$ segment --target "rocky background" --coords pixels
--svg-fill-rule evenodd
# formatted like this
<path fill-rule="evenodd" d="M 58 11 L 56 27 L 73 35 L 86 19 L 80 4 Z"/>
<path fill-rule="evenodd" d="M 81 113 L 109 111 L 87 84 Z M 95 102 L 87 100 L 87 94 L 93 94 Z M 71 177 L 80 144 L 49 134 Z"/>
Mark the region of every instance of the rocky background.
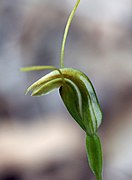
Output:
<path fill-rule="evenodd" d="M 57 91 L 43 97 L 37 98 L 24 95 L 26 88 L 32 83 L 46 73 L 46 71 L 25 73 L 20 72 L 21 67 L 32 65 L 53 65 L 59 67 L 59 56 L 64 27 L 69 14 L 75 2 L 70 0 L 63 1 L 59 0 L 0 0 L 0 180 L 95 180 L 87 164 L 87 160 L 85 150 L 85 138 L 84 134 L 70 116 L 66 110 L 59 96 Z M 104 0 L 82 0 L 70 29 L 66 47 L 65 59 L 64 63 L 66 67 L 73 67 L 82 70 L 89 76 L 95 87 L 104 115 L 103 123 L 99 131 L 102 140 L 104 157 L 104 180 L 132 180 L 132 144 L 131 140 L 132 136 L 132 4 L 131 0 Z"/>

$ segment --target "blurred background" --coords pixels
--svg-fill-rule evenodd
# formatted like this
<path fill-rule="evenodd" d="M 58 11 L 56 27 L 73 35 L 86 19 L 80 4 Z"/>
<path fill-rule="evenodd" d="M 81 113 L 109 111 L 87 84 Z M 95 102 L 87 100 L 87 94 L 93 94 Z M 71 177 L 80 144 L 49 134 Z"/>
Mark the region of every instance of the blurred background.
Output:
<path fill-rule="evenodd" d="M 62 102 L 57 90 L 46 96 L 40 97 L 32 97 L 24 95 L 27 87 L 46 73 L 47 71 L 23 73 L 18 70 L 22 67 L 33 65 L 53 65 L 59 67 L 59 57 L 64 27 L 68 17 L 76 1 L 67 0 L 63 1 L 59 0 L 0 0 L 0 180 L 94 180 L 95 178 L 88 167 L 85 149 L 85 135 L 68 113 Z M 71 67 L 79 69 L 86 73 L 94 84 L 103 112 L 103 122 L 99 132 L 102 141 L 104 158 L 104 180 L 132 180 L 132 94 L 132 0 L 82 0 L 72 24 L 67 41 L 64 65 L 67 67 Z"/>

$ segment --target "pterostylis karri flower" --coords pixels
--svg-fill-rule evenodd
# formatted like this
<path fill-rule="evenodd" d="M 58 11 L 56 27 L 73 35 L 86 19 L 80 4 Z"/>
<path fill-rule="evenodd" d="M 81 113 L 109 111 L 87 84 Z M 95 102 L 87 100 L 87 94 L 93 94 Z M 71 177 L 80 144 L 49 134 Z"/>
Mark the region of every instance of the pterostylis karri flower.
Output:
<path fill-rule="evenodd" d="M 67 109 L 73 118 L 86 133 L 86 147 L 89 164 L 91 169 L 95 175 L 97 180 L 102 180 L 102 152 L 100 140 L 97 134 L 97 131 L 102 121 L 102 114 L 98 100 L 95 91 L 91 82 L 87 76 L 82 72 L 78 70 L 71 68 L 64 68 L 63 62 L 64 56 L 64 52 L 66 40 L 68 33 L 69 28 L 74 15 L 77 8 L 81 0 L 78 0 L 70 15 L 65 28 L 62 44 L 61 54 L 60 58 L 60 62 L 61 68 L 57 68 L 53 66 L 35 66 L 23 68 L 20 70 L 25 71 L 41 70 L 48 69 L 52 70 L 51 72 L 44 76 L 34 83 L 27 89 L 27 93 L 30 91 L 32 96 L 40 96 L 44 95 L 57 88 L 59 88 L 59 92 L 62 99 Z"/>

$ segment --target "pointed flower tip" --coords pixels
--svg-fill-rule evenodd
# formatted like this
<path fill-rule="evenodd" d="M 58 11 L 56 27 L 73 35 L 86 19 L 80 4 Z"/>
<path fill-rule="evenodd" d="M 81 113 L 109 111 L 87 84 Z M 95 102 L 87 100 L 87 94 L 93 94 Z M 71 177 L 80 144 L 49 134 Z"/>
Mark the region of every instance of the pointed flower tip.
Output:
<path fill-rule="evenodd" d="M 31 90 L 31 88 L 30 87 L 26 90 L 25 95 L 27 95 Z"/>
<path fill-rule="evenodd" d="M 25 95 L 29 94 L 28 93 L 28 90 L 26 90 Z"/>
<path fill-rule="evenodd" d="M 37 95 L 34 91 L 33 93 L 32 91 L 31 96 L 37 96 Z"/>
<path fill-rule="evenodd" d="M 37 96 L 43 96 L 39 94 L 35 92 L 34 91 L 31 95 L 32 97 Z"/>

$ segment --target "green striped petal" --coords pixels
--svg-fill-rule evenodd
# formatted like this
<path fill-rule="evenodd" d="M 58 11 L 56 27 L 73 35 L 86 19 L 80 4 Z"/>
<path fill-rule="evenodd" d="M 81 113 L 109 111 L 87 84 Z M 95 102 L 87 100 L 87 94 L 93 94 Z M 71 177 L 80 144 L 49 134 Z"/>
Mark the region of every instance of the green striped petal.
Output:
<path fill-rule="evenodd" d="M 96 132 L 98 127 L 100 126 L 102 119 L 102 112 L 101 112 L 99 103 L 94 89 L 90 81 L 86 75 L 80 71 L 74 69 L 68 68 L 63 68 L 65 69 L 61 69 L 61 71 L 63 75 L 66 82 L 69 81 L 69 85 L 71 81 L 72 88 L 73 86 L 76 91 L 78 96 L 78 100 L 80 100 L 79 104 L 81 104 L 81 109 L 80 111 L 77 111 L 79 115 L 79 112 L 81 111 L 80 115 L 81 115 L 82 120 L 88 134 L 92 134 Z M 64 91 L 65 87 L 64 85 L 61 90 L 61 96 L 67 108 L 70 113 L 73 111 L 71 106 L 70 103 L 73 103 L 73 98 L 69 98 L 69 102 L 65 97 L 64 99 L 66 91 L 65 90 Z M 71 115 L 73 116 L 72 113 Z"/>

